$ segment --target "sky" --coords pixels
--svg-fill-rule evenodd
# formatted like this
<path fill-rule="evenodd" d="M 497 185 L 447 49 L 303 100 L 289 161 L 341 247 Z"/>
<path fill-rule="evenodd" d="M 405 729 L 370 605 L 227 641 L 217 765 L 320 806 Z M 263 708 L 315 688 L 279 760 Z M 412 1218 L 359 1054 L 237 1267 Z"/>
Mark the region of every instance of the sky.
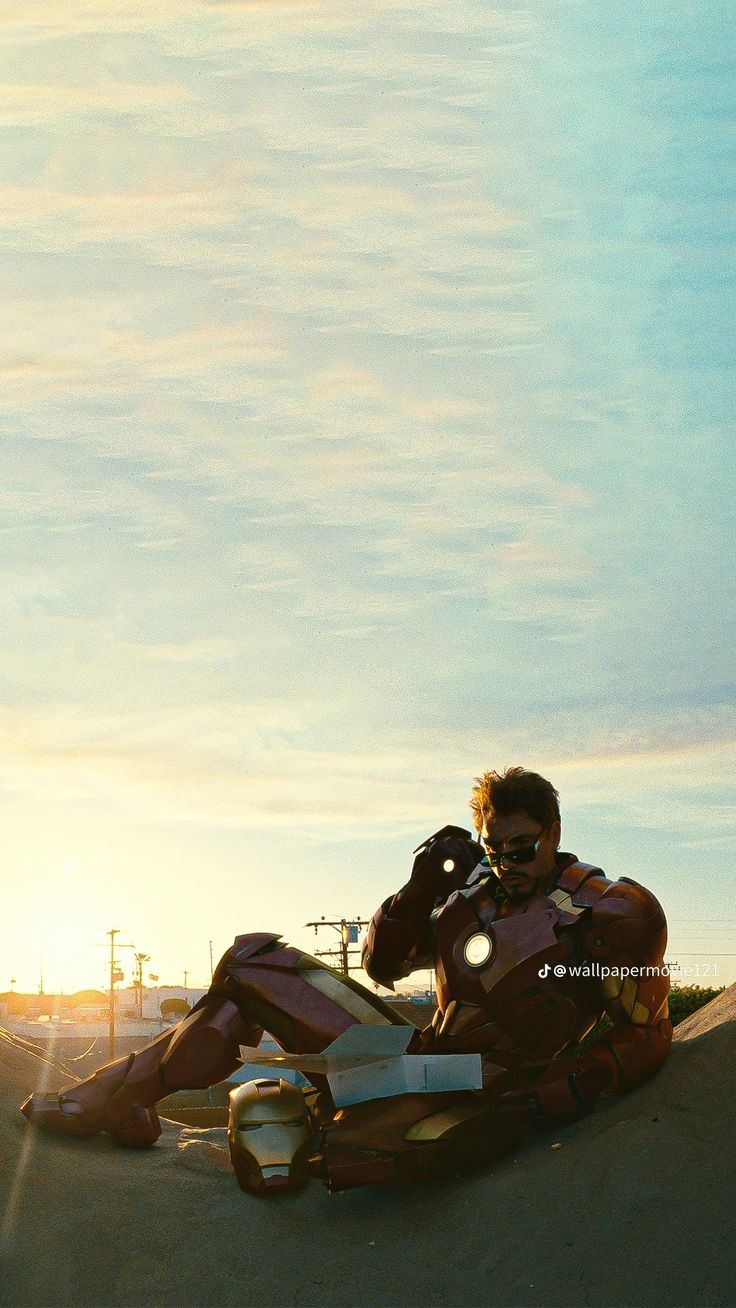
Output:
<path fill-rule="evenodd" d="M 467 826 L 469 786 L 480 771 L 520 764 L 546 774 L 562 794 L 563 846 L 615 876 L 638 878 L 660 898 L 671 924 L 668 957 L 686 981 L 716 986 L 736 980 L 733 856 L 732 466 L 733 358 L 733 74 L 725 0 L 598 4 L 574 0 L 328 3 L 21 0 L 0 14 L 0 385 L 0 560 L 4 639 L 0 648 L 0 990 L 72 989 L 104 983 L 106 932 L 116 927 L 127 978 L 136 946 L 163 982 L 207 985 L 211 964 L 240 932 L 273 930 L 307 950 L 333 948 L 335 933 L 304 928 L 317 918 L 366 917 L 407 879 L 413 848 L 447 821 Z"/>

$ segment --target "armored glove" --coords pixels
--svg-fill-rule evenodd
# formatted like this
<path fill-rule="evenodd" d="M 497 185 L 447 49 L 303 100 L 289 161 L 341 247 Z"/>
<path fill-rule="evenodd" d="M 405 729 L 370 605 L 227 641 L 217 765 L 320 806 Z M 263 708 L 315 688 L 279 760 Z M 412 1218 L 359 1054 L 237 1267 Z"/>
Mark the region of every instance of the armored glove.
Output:
<path fill-rule="evenodd" d="M 515 1121 L 520 1128 L 528 1130 L 542 1129 L 557 1122 L 575 1119 L 591 1112 L 597 1100 L 613 1079 L 612 1069 L 600 1060 L 569 1059 L 552 1061 L 533 1088 L 508 1091 L 500 1096 L 498 1102 L 503 1115 L 510 1121 Z"/>
<path fill-rule="evenodd" d="M 363 952 L 363 965 L 371 979 L 391 987 L 398 977 L 405 976 L 419 967 L 432 966 L 431 915 L 436 907 L 467 882 L 469 875 L 484 856 L 484 850 L 472 837 L 470 832 L 454 826 L 446 826 L 429 838 L 417 849 L 410 879 L 394 896 L 384 902 L 371 923 Z"/>
<path fill-rule="evenodd" d="M 452 891 L 461 887 L 465 884 L 470 873 L 486 855 L 483 847 L 474 840 L 470 831 L 449 824 L 430 837 L 416 850 L 409 884 L 414 890 L 432 898 L 445 897 Z"/>

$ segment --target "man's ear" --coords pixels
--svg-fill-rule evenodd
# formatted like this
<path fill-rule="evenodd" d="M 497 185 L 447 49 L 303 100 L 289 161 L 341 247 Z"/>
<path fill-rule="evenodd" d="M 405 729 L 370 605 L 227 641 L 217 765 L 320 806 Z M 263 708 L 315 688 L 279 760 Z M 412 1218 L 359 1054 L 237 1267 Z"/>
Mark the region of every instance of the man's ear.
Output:
<path fill-rule="evenodd" d="M 556 819 L 553 823 L 550 829 L 550 835 L 554 847 L 558 849 L 561 836 L 561 823 L 559 819 Z"/>

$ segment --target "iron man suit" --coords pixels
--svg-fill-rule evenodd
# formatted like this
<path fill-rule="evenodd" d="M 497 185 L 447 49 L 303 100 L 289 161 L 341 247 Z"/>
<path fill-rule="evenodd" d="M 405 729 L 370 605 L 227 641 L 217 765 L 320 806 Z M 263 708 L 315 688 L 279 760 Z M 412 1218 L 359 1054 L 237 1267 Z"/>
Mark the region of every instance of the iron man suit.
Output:
<path fill-rule="evenodd" d="M 507 900 L 493 877 L 481 878 L 477 884 L 454 892 L 425 922 L 402 913 L 402 891 L 381 907 L 370 925 L 363 963 L 371 976 L 388 984 L 419 966 L 436 967 L 438 1008 L 431 1026 L 421 1033 L 419 1047 L 437 1052 L 480 1052 L 484 1059 L 484 1087 L 500 1095 L 510 1091 L 528 1091 L 528 1105 L 540 1123 L 575 1115 L 591 1106 L 600 1093 L 634 1088 L 657 1070 L 669 1052 L 671 1033 L 667 1007 L 669 979 L 664 966 L 666 923 L 661 907 L 651 893 L 627 877 L 612 883 L 600 869 L 578 861 L 573 854 L 560 854 L 553 879 L 542 894 L 519 903 Z M 605 1011 L 613 1024 L 585 1052 L 564 1060 L 555 1057 L 589 1033 Z M 505 1102 L 523 1104 L 521 1093 Z"/>
<path fill-rule="evenodd" d="M 615 882 L 571 854 L 558 854 L 554 874 L 541 893 L 520 903 L 508 899 L 495 875 L 476 868 L 475 882 L 425 900 L 420 912 L 410 883 L 383 904 L 369 924 L 363 963 L 370 977 L 389 986 L 417 968 L 436 968 L 438 1007 L 431 1025 L 411 1037 L 408 1053 L 480 1053 L 483 1065 L 483 1090 L 394 1095 L 335 1111 L 326 1080 L 315 1072 L 310 1109 L 318 1134 L 309 1167 L 331 1190 L 406 1177 L 438 1174 L 501 1157 L 530 1129 L 578 1117 L 592 1109 L 598 1097 L 637 1086 L 655 1072 L 667 1057 L 672 1036 L 667 1011 L 669 981 L 663 962 L 667 925 L 660 905 L 647 889 L 625 878 Z M 210 990 L 183 1021 L 137 1053 L 108 1064 L 86 1081 L 53 1096 L 31 1095 L 21 1109 L 41 1129 L 82 1137 L 104 1130 L 122 1143 L 139 1146 L 153 1143 L 161 1131 L 154 1103 L 178 1089 L 210 1086 L 224 1079 L 239 1065 L 239 1044 L 256 1045 L 266 1028 L 289 1053 L 319 1053 L 352 1024 L 405 1024 L 391 1007 L 359 985 L 270 933 L 239 936 L 219 963 Z M 613 1024 L 583 1052 L 564 1053 L 590 1031 L 605 1011 Z M 283 1176 L 244 1181 L 249 1165 L 235 1168 L 242 1187 L 258 1193 L 284 1184 Z M 258 1095 L 245 1096 L 252 1116 Z"/>

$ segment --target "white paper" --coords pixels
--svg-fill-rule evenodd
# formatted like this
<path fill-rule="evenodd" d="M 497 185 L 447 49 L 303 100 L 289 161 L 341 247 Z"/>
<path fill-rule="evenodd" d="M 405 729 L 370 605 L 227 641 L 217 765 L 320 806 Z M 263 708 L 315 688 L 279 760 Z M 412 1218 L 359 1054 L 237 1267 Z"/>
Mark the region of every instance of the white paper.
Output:
<path fill-rule="evenodd" d="M 407 1026 L 354 1024 L 320 1054 L 263 1054 L 256 1048 L 240 1046 L 240 1057 L 244 1063 L 273 1068 L 287 1068 L 326 1075 L 336 1106 L 340 1107 L 373 1099 L 409 1093 L 428 1093 L 452 1090 L 479 1089 L 483 1086 L 480 1054 L 405 1054 L 405 1050 L 415 1030 Z"/>

